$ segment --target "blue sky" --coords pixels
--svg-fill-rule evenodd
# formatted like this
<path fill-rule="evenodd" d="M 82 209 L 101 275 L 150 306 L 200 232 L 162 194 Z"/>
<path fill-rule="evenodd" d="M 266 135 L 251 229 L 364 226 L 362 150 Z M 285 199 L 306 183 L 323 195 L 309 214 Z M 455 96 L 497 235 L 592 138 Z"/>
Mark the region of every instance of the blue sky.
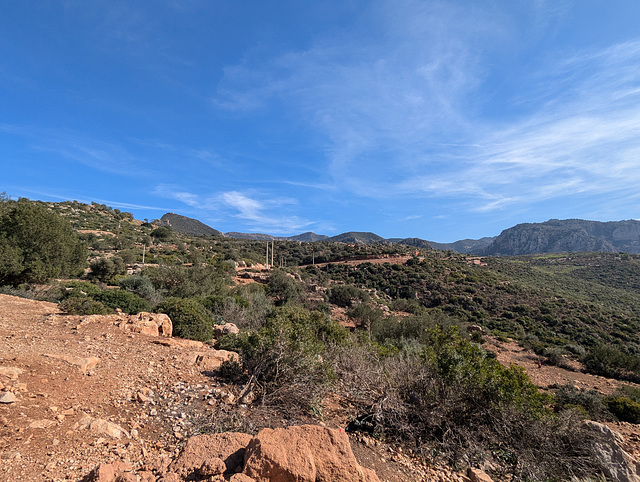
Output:
<path fill-rule="evenodd" d="M 519 222 L 540 222 L 552 218 L 580 218 L 605 221 L 640 218 L 640 2 L 582 0 L 390 1 L 226 1 L 210 0 L 140 1 L 20 0 L 0 4 L 0 191 L 33 199 L 95 201 L 133 212 L 137 219 L 154 219 L 169 211 L 196 218 L 219 230 L 291 235 L 309 231 L 330 235 L 348 231 L 371 231 L 385 237 L 416 237 L 441 242 L 495 235 Z"/>

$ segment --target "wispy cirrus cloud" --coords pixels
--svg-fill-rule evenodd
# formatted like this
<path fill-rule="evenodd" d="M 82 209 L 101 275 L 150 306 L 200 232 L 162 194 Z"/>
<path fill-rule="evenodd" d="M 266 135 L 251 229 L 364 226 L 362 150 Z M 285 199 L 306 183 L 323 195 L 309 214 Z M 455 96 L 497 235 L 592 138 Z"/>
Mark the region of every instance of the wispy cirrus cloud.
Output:
<path fill-rule="evenodd" d="M 508 16 L 447 2 L 374 2 L 353 29 L 317 39 L 310 47 L 259 62 L 248 61 L 228 67 L 213 100 L 217 106 L 244 115 L 282 103 L 304 118 L 325 138 L 326 165 L 336 187 L 364 197 L 379 198 L 405 197 L 436 198 L 463 206 L 466 210 L 487 212 L 574 195 L 625 196 L 640 182 L 640 70 L 640 42 L 635 41 L 556 56 L 541 57 L 528 65 L 531 71 L 504 74 L 503 82 L 516 93 L 505 99 L 488 96 L 485 81 L 492 73 L 491 56 L 508 48 L 518 56 L 518 43 L 524 42 Z M 493 108 L 507 112 L 499 116 L 490 115 Z M 545 26 L 537 25 L 538 35 L 544 35 Z"/>

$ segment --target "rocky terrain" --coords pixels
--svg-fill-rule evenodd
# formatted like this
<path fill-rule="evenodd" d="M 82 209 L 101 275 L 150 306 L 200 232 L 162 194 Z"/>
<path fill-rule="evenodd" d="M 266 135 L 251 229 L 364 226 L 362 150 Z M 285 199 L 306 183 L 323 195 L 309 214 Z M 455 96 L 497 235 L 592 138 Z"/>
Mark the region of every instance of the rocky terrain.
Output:
<path fill-rule="evenodd" d="M 14 481 L 115 480 L 171 481 L 180 480 L 315 480 L 315 473 L 333 474 L 327 480 L 469 480 L 445 467 L 427 467 L 398 450 L 363 435 L 347 435 L 343 428 L 350 415 L 347 408 L 334 403 L 335 417 L 328 416 L 325 422 L 311 419 L 285 419 L 266 410 L 253 409 L 241 403 L 239 388 L 219 381 L 214 371 L 222 361 L 236 354 L 218 351 L 203 343 L 170 337 L 163 320 L 121 314 L 83 317 L 60 314 L 56 304 L 0 295 L 0 480 Z M 240 425 L 253 434 L 215 434 Z M 298 464 L 292 453 L 307 462 Z M 234 453 L 239 457 L 236 462 L 228 460 Z M 301 428 L 283 428 L 307 424 Z M 270 427 L 282 430 L 261 430 Z"/>

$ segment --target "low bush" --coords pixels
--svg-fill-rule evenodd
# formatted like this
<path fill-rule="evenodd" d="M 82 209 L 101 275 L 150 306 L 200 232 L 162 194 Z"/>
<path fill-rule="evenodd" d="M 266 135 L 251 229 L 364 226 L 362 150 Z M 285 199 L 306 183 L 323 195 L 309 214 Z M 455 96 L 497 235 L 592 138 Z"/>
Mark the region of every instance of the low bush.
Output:
<path fill-rule="evenodd" d="M 90 263 L 90 277 L 106 283 L 111 283 L 115 276 L 126 274 L 126 266 L 122 258 L 116 256 L 112 257 L 101 257 Z"/>
<path fill-rule="evenodd" d="M 604 400 L 610 412 L 618 418 L 618 420 L 635 424 L 640 423 L 640 403 L 637 402 L 627 397 L 618 395 L 613 395 L 605 398 Z"/>
<path fill-rule="evenodd" d="M 106 314 L 112 311 L 100 302 L 88 297 L 70 297 L 59 304 L 60 310 L 66 313 L 76 315 Z"/>
<path fill-rule="evenodd" d="M 184 299 L 172 297 L 167 299 L 154 308 L 156 312 L 165 313 L 171 318 L 173 325 L 173 334 L 178 337 L 202 341 L 206 341 L 213 338 L 213 331 L 214 319 L 212 313 L 204 307 L 201 303 L 194 299 Z"/>
<path fill-rule="evenodd" d="M 153 307 L 163 300 L 163 292 L 156 289 L 148 276 L 138 274 L 121 278 L 118 280 L 118 284 L 122 290 L 134 293 L 148 301 Z"/>
<path fill-rule="evenodd" d="M 331 364 L 325 360 L 325 353 L 328 345 L 347 343 L 349 335 L 348 331 L 319 312 L 310 312 L 298 305 L 285 305 L 273 309 L 267 317 L 263 326 L 258 330 L 251 332 L 244 331 L 237 335 L 227 335 L 218 342 L 220 348 L 236 351 L 241 355 L 242 365 L 248 376 L 254 391 L 263 404 L 276 406 L 284 412 L 296 412 L 307 410 L 321 401 L 328 388 L 335 377 Z"/>
<path fill-rule="evenodd" d="M 611 345 L 600 345 L 590 349 L 582 359 L 583 364 L 591 372 L 605 377 L 631 381 L 636 383 L 640 382 L 640 356 L 629 353 Z"/>
<path fill-rule="evenodd" d="M 347 284 L 345 285 L 338 285 L 328 290 L 328 295 L 330 303 L 343 307 L 350 307 L 359 302 L 368 301 L 369 295 L 364 291 L 352 285 Z"/>
<path fill-rule="evenodd" d="M 274 298 L 277 305 L 281 305 L 288 302 L 295 302 L 299 301 L 302 291 L 301 286 L 290 276 L 284 271 L 280 269 L 276 269 L 271 272 L 268 284 L 268 293 Z"/>
<path fill-rule="evenodd" d="M 382 357 L 375 347 L 343 350 L 334 357 L 337 375 L 360 410 L 360 414 L 372 421 L 374 434 L 397 441 L 402 441 L 428 458 L 443 458 L 452 464 L 473 462 L 479 454 L 492 452 L 509 466 L 514 474 L 525 479 L 561 479 L 568 474 L 589 474 L 596 470 L 591 459 L 591 435 L 579 427 L 571 412 L 557 417 L 547 408 L 550 398 L 537 390 L 521 368 L 504 367 L 477 346 L 463 339 L 455 326 L 431 326 L 423 329 L 419 341 L 401 343 L 402 351 Z"/>
<path fill-rule="evenodd" d="M 118 289 L 106 289 L 92 295 L 93 299 L 100 302 L 113 310 L 119 309 L 128 314 L 135 314 L 144 311 L 150 311 L 151 308 L 149 303 L 136 294 Z"/>
<path fill-rule="evenodd" d="M 598 392 L 594 390 L 577 389 L 574 385 L 564 385 L 554 389 L 555 400 L 553 409 L 557 412 L 570 409 L 577 409 L 582 411 L 584 418 L 588 418 L 594 420 L 608 420 L 612 419 L 612 415 L 608 409 L 603 396 Z"/>

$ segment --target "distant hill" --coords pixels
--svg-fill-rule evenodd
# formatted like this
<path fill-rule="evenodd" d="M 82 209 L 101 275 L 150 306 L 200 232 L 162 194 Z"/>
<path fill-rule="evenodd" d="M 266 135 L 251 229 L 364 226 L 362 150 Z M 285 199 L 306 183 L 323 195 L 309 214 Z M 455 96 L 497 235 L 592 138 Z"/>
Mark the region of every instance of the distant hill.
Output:
<path fill-rule="evenodd" d="M 158 220 L 154 220 L 152 223 L 156 225 L 171 227 L 174 231 L 185 234 L 202 236 L 203 235 L 223 235 L 220 231 L 214 229 L 195 219 L 173 213 L 166 213 Z"/>
<path fill-rule="evenodd" d="M 433 249 L 441 250 L 443 251 L 452 250 L 459 253 L 467 254 L 471 254 L 479 252 L 488 246 L 494 241 L 496 237 L 485 237 L 478 239 L 467 239 L 461 240 L 451 243 L 439 243 L 431 241 L 428 242 Z"/>
<path fill-rule="evenodd" d="M 588 221 L 577 219 L 560 220 L 553 219 L 543 223 L 524 223 L 505 230 L 485 248 L 476 252 L 480 254 L 497 256 L 560 252 L 617 252 L 640 253 L 640 221 L 633 220 L 609 222 Z"/>
<path fill-rule="evenodd" d="M 271 235 L 260 233 L 248 233 L 232 232 L 228 232 L 223 234 L 226 237 L 237 239 L 261 240 L 275 240 L 282 239 Z"/>
<path fill-rule="evenodd" d="M 297 235 L 285 237 L 280 237 L 262 233 L 251 233 L 229 232 L 224 234 L 224 236 L 237 239 L 264 240 L 284 240 L 306 242 L 314 242 L 327 240 L 328 236 L 315 234 L 317 233 L 309 232 Z"/>
<path fill-rule="evenodd" d="M 416 247 L 422 249 L 431 249 L 432 247 L 431 243 L 422 239 L 418 238 L 390 238 L 386 241 L 396 244 L 403 244 Z"/>
<path fill-rule="evenodd" d="M 294 236 L 287 237 L 286 239 L 293 241 L 310 242 L 315 242 L 327 240 L 330 238 L 325 235 L 319 235 L 315 233 L 311 232 L 307 232 L 302 234 Z"/>
<path fill-rule="evenodd" d="M 357 244 L 363 244 L 390 243 L 387 240 L 373 233 L 369 232 L 347 232 L 339 235 L 328 238 L 327 241 L 336 242 L 350 243 Z"/>

